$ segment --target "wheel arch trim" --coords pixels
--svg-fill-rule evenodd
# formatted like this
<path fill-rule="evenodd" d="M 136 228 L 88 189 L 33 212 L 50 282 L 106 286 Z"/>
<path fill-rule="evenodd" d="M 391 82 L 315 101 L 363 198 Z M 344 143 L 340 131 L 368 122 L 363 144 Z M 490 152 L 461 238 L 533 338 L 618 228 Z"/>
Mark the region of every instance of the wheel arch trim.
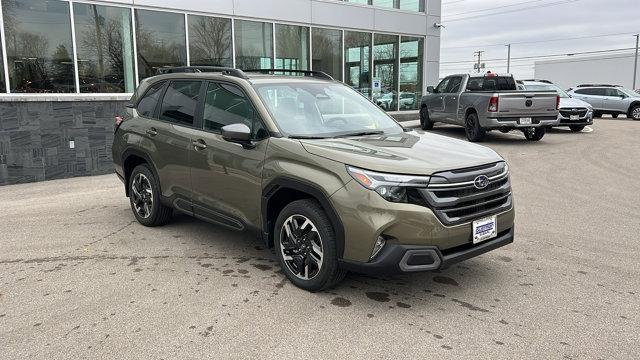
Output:
<path fill-rule="evenodd" d="M 155 165 L 153 161 L 149 155 L 142 151 L 134 148 L 127 148 L 123 153 L 121 157 L 124 176 L 125 189 L 125 193 L 128 198 L 129 194 L 129 175 L 124 171 L 126 162 L 129 157 L 134 156 L 144 159 L 149 165 L 152 172 L 158 183 L 157 185 L 160 190 L 160 195 L 162 194 L 161 187 L 161 182 Z"/>

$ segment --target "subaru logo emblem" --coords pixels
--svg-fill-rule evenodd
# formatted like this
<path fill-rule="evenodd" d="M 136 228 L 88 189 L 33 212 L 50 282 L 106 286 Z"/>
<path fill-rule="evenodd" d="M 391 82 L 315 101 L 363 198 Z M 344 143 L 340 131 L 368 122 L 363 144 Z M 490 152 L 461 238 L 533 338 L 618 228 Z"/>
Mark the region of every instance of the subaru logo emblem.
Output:
<path fill-rule="evenodd" d="M 526 106 L 527 107 L 531 107 L 532 105 L 532 100 L 526 100 L 525 104 Z"/>
<path fill-rule="evenodd" d="M 489 178 L 485 175 L 479 175 L 481 176 L 477 176 L 474 180 L 474 185 L 476 188 L 481 190 L 482 189 L 486 188 L 489 184 Z"/>

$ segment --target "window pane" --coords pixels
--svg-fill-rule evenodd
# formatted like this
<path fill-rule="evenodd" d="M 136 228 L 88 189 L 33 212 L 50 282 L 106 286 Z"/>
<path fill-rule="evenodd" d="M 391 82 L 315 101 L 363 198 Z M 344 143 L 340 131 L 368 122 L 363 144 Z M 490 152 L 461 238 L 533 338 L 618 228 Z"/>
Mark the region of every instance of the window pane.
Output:
<path fill-rule="evenodd" d="M 69 4 L 63 1 L 27 0 L 2 0 L 4 22 L 11 92 L 36 93 L 66 93 L 75 92 L 75 85 L 70 21 Z"/>
<path fill-rule="evenodd" d="M 276 68 L 281 69 L 304 70 L 308 70 L 309 66 L 309 29 L 306 27 L 276 24 L 276 43 L 277 49 Z"/>
<path fill-rule="evenodd" d="M 373 0 L 372 3 L 372 5 L 380 7 L 391 8 L 398 7 L 396 6 L 395 5 L 396 0 Z"/>
<path fill-rule="evenodd" d="M 138 74 L 140 79 L 156 75 L 158 68 L 169 66 L 182 66 L 186 65 L 186 53 L 184 15 L 173 13 L 143 10 L 135 9 L 136 29 L 136 35 L 138 62 Z"/>
<path fill-rule="evenodd" d="M 219 66 L 232 67 L 232 55 L 231 20 L 227 19 L 192 15 L 188 15 L 189 31 L 189 42 L 190 64 L 194 66 Z"/>
<path fill-rule="evenodd" d="M 313 64 L 313 70 L 325 72 L 336 79 L 341 80 L 342 66 L 341 67 L 342 59 L 341 51 L 342 45 L 342 34 L 340 30 L 325 29 L 319 28 L 312 28 Z"/>
<path fill-rule="evenodd" d="M 418 37 L 402 37 L 400 48 L 400 92 L 400 110 L 413 110 L 417 109 L 422 96 L 423 78 L 424 38 Z"/>
<path fill-rule="evenodd" d="M 80 87 L 80 92 L 95 93 L 110 93 L 133 92 L 135 87 L 134 83 L 133 53 L 130 9 L 79 3 L 74 3 L 74 13 Z"/>
<path fill-rule="evenodd" d="M 349 2 L 363 4 L 369 4 L 369 0 L 346 0 Z"/>
<path fill-rule="evenodd" d="M 169 121 L 175 123 L 189 125 L 193 125 L 201 84 L 201 81 L 172 81 L 167 89 L 163 99 L 160 115 L 161 120 Z"/>
<path fill-rule="evenodd" d="M 6 91 L 6 85 L 4 77 L 4 70 L 3 63 L 2 58 L 3 60 L 3 53 L 1 47 L 0 49 L 0 93 L 5 93 Z"/>
<path fill-rule="evenodd" d="M 400 9 L 407 10 L 411 11 L 424 12 L 424 0 L 399 0 L 400 2 Z"/>
<path fill-rule="evenodd" d="M 393 111 L 397 110 L 398 103 L 397 98 L 397 86 L 398 70 L 396 65 L 398 49 L 398 36 L 379 34 L 374 34 L 374 47 L 373 51 L 374 57 L 374 75 L 373 80 L 374 84 L 379 83 L 379 87 L 374 87 L 373 98 L 378 105 L 385 110 L 389 111 Z"/>
<path fill-rule="evenodd" d="M 271 23 L 256 22 L 252 21 L 236 20 L 235 25 L 236 57 L 236 67 L 242 69 L 268 69 L 272 68 L 273 48 L 273 31 Z"/>
<path fill-rule="evenodd" d="M 158 101 L 161 94 L 161 91 L 166 81 L 162 81 L 153 85 L 149 88 L 144 96 L 140 101 L 137 106 L 137 112 L 141 115 L 147 117 L 154 117 L 155 110 L 157 106 Z"/>
<path fill-rule="evenodd" d="M 371 34 L 369 33 L 345 31 L 345 72 L 344 79 L 347 84 L 369 97 L 371 93 L 370 72 Z"/>
<path fill-rule="evenodd" d="M 219 132 L 222 127 L 227 125 L 239 123 L 247 125 L 252 131 L 252 138 L 259 139 L 266 137 L 267 133 L 262 124 L 250 101 L 238 87 L 227 84 L 210 83 L 207 90 L 204 107 L 204 129 Z"/>

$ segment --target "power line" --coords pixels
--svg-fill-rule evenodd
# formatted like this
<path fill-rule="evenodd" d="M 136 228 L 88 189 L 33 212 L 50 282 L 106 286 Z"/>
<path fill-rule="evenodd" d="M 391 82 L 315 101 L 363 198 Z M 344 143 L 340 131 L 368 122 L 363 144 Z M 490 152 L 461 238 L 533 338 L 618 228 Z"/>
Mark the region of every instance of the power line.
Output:
<path fill-rule="evenodd" d="M 554 54 L 542 55 L 530 56 L 516 57 L 512 57 L 511 60 L 517 60 L 532 59 L 548 57 L 571 56 L 589 54 L 593 54 L 611 52 L 631 50 L 635 50 L 635 46 L 631 48 L 625 48 L 611 49 L 591 51 L 577 52 L 572 53 Z M 472 63 L 477 62 L 474 60 L 467 61 L 459 61 L 441 62 L 441 64 L 457 64 Z M 497 58 L 495 59 L 485 59 L 485 61 L 506 61 L 506 58 Z"/>
<path fill-rule="evenodd" d="M 447 23 L 478 18 L 510 13 L 526 10 L 536 9 L 559 5 L 576 2 L 582 0 L 564 0 L 558 1 L 552 3 L 542 4 L 535 6 L 526 7 L 517 9 L 509 10 L 487 14 L 474 15 L 466 17 L 456 18 L 450 20 L 446 18 L 443 19 L 444 22 Z"/>
<path fill-rule="evenodd" d="M 508 7 L 518 6 L 526 4 L 542 2 L 547 0 L 527 0 L 529 1 L 525 1 L 517 3 L 505 5 L 497 7 L 488 8 L 469 11 L 456 13 L 448 14 L 446 15 L 450 16 L 454 16 L 468 14 L 473 13 L 484 12 L 498 9 L 502 9 Z"/>
<path fill-rule="evenodd" d="M 451 1 L 442 3 L 442 5 L 447 5 L 463 2 L 467 0 L 458 0 L 456 1 Z"/>
<path fill-rule="evenodd" d="M 533 44 L 551 42 L 563 41 L 574 40 L 595 38 L 613 36 L 632 35 L 637 32 L 630 32 L 626 33 L 617 33 L 596 35 L 573 37 L 560 38 L 541 40 L 528 41 L 514 42 L 510 42 L 511 46 L 512 45 Z M 499 44 L 471 45 L 469 46 L 444 47 L 440 50 L 459 49 L 471 48 L 486 47 L 501 47 L 505 45 L 503 42 Z"/>

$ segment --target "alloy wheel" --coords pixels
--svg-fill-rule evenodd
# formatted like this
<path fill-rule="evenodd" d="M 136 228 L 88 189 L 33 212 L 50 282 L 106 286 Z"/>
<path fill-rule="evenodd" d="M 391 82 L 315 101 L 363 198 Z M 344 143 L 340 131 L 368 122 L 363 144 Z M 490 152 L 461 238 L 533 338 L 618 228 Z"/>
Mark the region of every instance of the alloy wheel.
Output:
<path fill-rule="evenodd" d="M 475 123 L 472 117 L 468 116 L 466 120 L 466 130 L 469 138 L 474 138 L 476 134 L 474 133 L 476 132 Z"/>
<path fill-rule="evenodd" d="M 132 203 L 137 214 L 142 218 L 148 218 L 151 214 L 153 203 L 153 193 L 149 179 L 143 173 L 137 173 L 134 178 L 131 185 Z"/>
<path fill-rule="evenodd" d="M 640 120 L 640 107 L 637 107 L 633 109 L 632 114 L 632 118 L 635 120 Z"/>
<path fill-rule="evenodd" d="M 312 279 L 319 273 L 323 263 L 323 248 L 320 235 L 315 225 L 307 217 L 298 214 L 288 217 L 284 222 L 280 234 L 280 250 L 284 261 L 288 269 L 298 278 L 304 280 L 308 280 Z"/>

